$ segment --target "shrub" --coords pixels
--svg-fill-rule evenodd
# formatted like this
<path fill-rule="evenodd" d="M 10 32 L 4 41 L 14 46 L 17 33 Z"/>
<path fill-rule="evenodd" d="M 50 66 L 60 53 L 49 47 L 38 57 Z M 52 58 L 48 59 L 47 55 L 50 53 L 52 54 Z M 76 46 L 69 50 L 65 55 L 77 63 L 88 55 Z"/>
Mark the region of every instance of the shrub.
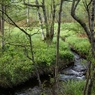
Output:
<path fill-rule="evenodd" d="M 77 23 L 71 22 L 73 23 L 65 23 L 61 25 L 61 29 L 64 30 L 75 31 L 76 33 L 80 33 L 81 32 L 82 34 L 83 30 L 82 27 Z"/>
<path fill-rule="evenodd" d="M 31 53 L 29 45 L 29 40 L 26 35 L 19 30 L 20 29 L 14 28 L 11 32 L 11 34 L 6 35 L 5 41 L 9 43 L 10 43 L 5 46 L 5 51 L 2 53 L 0 53 L 0 83 L 1 81 L 4 85 L 4 81 L 5 82 L 6 86 L 10 86 L 18 84 L 25 81 L 31 77 L 34 71 L 35 74 L 34 64 L 31 60 L 27 58 L 27 56 L 23 47 L 20 47 L 20 45 L 24 45 L 27 49 L 27 51 L 30 57 L 32 56 Z M 36 35 L 32 37 L 33 41 L 33 47 L 34 57 L 36 64 L 38 68 L 46 69 L 50 66 L 51 67 L 55 64 L 56 56 L 56 38 L 54 38 L 53 43 L 50 45 L 46 45 L 48 44 L 44 42 L 40 40 L 39 41 L 40 37 L 38 33 L 37 35 Z M 72 53 L 71 53 L 67 43 L 63 42 L 60 38 L 60 48 L 59 46 L 60 52 L 60 58 L 66 62 L 69 61 L 73 60 L 73 56 Z M 37 29 L 34 29 L 35 31 L 29 31 L 29 30 L 26 32 L 33 34 Z M 1 80 L 5 80 L 3 81 Z"/>
<path fill-rule="evenodd" d="M 27 57 L 24 53 L 24 52 L 23 48 L 16 46 L 7 45 L 6 48 L 5 52 L 2 54 L 0 54 L 1 58 L 0 59 L 0 80 L 5 80 L 7 82 L 6 85 L 6 86 L 10 86 L 18 84 L 25 81 L 29 78 L 31 77 L 32 72 L 34 72 L 34 66 L 31 60 L 27 58 Z M 41 41 L 35 40 L 35 44 L 33 40 L 33 46 L 34 56 L 36 63 L 37 67 L 39 67 L 40 69 L 40 67 L 44 69 L 50 67 L 48 66 L 52 66 L 55 62 L 56 58 L 56 43 L 54 43 L 48 46 L 47 44 Z M 69 49 L 68 44 L 60 40 L 60 58 L 66 62 L 68 61 L 68 62 L 72 60 L 73 60 L 73 56 Z M 29 47 L 27 45 L 28 53 L 31 56 Z"/>
<path fill-rule="evenodd" d="M 24 54 L 22 51 L 22 49 L 17 47 L 11 46 L 6 50 L 8 51 L 5 51 L 2 55 L 0 59 L 0 80 L 4 80 L 6 81 L 5 83 L 7 84 L 6 87 L 9 86 L 7 87 L 14 85 L 15 83 L 15 85 L 20 83 L 26 80 L 27 80 L 27 78 L 31 77 L 31 73 L 33 69 L 33 65 L 32 64 L 34 63 L 30 62 L 30 61 Z"/>
<path fill-rule="evenodd" d="M 52 65 L 52 62 L 53 64 L 56 59 L 56 44 L 53 44 L 49 46 L 45 43 L 40 41 L 36 41 L 38 42 L 34 44 L 34 48 L 35 56 L 36 63 L 40 63 L 40 65 L 43 64 L 41 65 L 45 66 L 43 65 L 48 66 Z M 66 43 L 61 40 L 60 41 L 60 49 L 59 47 L 60 51 L 59 54 L 60 52 L 60 58 L 64 60 L 64 61 L 68 61 L 66 60 L 70 61 L 73 60 L 73 56 L 72 53 L 71 53 L 67 43 Z"/>
<path fill-rule="evenodd" d="M 76 36 L 72 36 L 74 37 L 70 37 L 66 38 L 66 41 L 77 51 L 82 54 L 87 55 L 88 55 L 90 50 L 91 46 L 87 38 L 79 38 Z"/>
<path fill-rule="evenodd" d="M 73 60 L 74 56 L 71 52 L 72 51 L 68 51 L 66 50 L 64 51 L 60 51 L 60 58 L 64 60 L 65 62 L 69 62 Z"/>
<path fill-rule="evenodd" d="M 67 81 L 69 82 L 63 83 L 64 89 L 64 95 L 82 95 L 83 94 L 83 90 L 85 83 L 85 81 Z"/>
<path fill-rule="evenodd" d="M 75 31 L 71 30 L 61 30 L 60 35 L 63 39 L 64 36 L 65 38 L 71 36 L 75 35 L 76 34 Z"/>

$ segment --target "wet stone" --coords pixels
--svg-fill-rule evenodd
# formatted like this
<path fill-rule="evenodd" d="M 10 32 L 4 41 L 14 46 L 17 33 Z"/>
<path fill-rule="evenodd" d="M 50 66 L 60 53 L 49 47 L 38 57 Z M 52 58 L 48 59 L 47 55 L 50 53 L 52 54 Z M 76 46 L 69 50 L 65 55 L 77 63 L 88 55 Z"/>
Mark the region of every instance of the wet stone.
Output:
<path fill-rule="evenodd" d="M 15 93 L 15 95 L 40 95 L 41 90 L 37 87 L 32 88 L 34 89 L 30 88 L 28 89 L 19 93 Z"/>
<path fill-rule="evenodd" d="M 87 68 L 85 65 L 82 65 L 78 64 L 73 66 L 73 70 L 77 71 L 78 72 L 86 72 Z"/>

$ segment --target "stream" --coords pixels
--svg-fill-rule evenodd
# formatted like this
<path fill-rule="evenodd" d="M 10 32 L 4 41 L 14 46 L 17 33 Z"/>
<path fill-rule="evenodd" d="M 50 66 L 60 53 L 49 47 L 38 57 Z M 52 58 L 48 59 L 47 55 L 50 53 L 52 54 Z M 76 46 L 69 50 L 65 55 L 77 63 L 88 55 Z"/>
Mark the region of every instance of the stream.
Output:
<path fill-rule="evenodd" d="M 87 61 L 79 56 L 79 55 L 73 52 L 74 53 L 74 57 L 75 61 L 73 65 L 66 68 L 61 71 L 60 72 L 59 77 L 59 81 L 76 80 L 74 81 L 83 80 L 85 79 L 85 75 L 87 70 Z M 31 79 L 27 82 L 23 84 L 12 89 L 10 89 L 4 90 L 0 89 L 0 95 L 40 95 L 41 90 L 39 89 L 37 79 L 35 78 L 33 79 Z M 47 80 L 50 78 L 47 76 L 42 76 L 41 79 L 42 81 Z M 48 95 L 50 95 L 49 93 Z"/>
<path fill-rule="evenodd" d="M 75 80 L 81 80 L 85 79 L 85 75 L 87 70 L 87 61 L 79 56 L 79 55 L 73 52 L 74 54 L 74 58 L 75 62 L 74 60 L 74 65 L 68 67 L 64 69 L 60 72 L 60 75 L 59 80 L 63 81 L 72 80 L 72 79 Z"/>

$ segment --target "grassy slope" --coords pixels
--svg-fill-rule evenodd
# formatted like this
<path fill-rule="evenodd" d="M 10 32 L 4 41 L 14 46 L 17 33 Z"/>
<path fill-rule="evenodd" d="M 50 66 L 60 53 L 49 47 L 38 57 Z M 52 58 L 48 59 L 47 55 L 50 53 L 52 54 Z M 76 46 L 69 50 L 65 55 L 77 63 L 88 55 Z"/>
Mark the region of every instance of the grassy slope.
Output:
<path fill-rule="evenodd" d="M 6 43 L 5 52 L 2 53 L 1 51 L 0 56 L 0 86 L 7 87 L 11 86 L 16 85 L 23 82 L 27 80 L 31 77 L 32 77 L 36 76 L 35 69 L 34 71 L 34 66 L 33 62 L 29 59 L 27 58 L 26 54 L 26 50 L 20 45 L 22 45 L 26 46 L 27 50 L 28 53 L 31 58 L 29 43 L 29 41 L 27 37 L 26 37 L 24 33 L 22 33 L 19 29 L 15 28 L 13 28 L 9 34 L 8 30 L 6 31 L 5 40 Z M 32 37 L 33 41 L 33 46 L 35 61 L 39 70 L 40 74 L 43 74 L 43 72 L 49 73 L 47 72 L 52 72 L 54 68 L 54 64 L 56 59 L 56 38 L 54 38 L 53 43 L 51 45 L 47 45 L 45 42 L 41 41 L 41 35 L 39 30 L 39 34 L 37 34 Z M 73 54 L 71 52 L 69 47 L 67 43 L 63 42 L 60 38 L 60 59 L 64 61 L 60 61 L 59 66 L 60 67 L 64 66 L 65 65 L 73 60 Z M 28 29 L 27 31 L 32 34 L 38 31 L 38 28 L 36 27 L 34 28 Z"/>

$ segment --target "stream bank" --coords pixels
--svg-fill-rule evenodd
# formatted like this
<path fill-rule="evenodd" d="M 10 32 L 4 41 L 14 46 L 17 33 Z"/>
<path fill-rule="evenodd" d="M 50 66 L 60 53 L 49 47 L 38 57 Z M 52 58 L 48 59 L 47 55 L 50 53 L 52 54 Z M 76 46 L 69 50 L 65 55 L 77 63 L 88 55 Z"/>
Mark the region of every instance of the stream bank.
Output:
<path fill-rule="evenodd" d="M 72 80 L 72 79 L 75 80 L 84 80 L 85 78 L 86 73 L 88 65 L 87 67 L 87 63 L 88 63 L 86 59 L 85 61 L 85 59 L 80 57 L 77 53 L 73 52 L 75 61 L 74 60 L 74 65 L 68 67 L 64 69 L 60 72 L 60 76 L 59 80 L 63 81 Z"/>
<path fill-rule="evenodd" d="M 60 71 L 59 78 L 60 81 L 75 80 L 84 80 L 85 79 L 85 75 L 87 70 L 87 61 L 79 56 L 79 55 L 74 52 L 73 51 L 74 57 L 74 62 L 75 60 L 74 64 L 73 64 L 70 66 Z M 40 95 L 41 91 L 38 86 L 38 82 L 36 78 L 32 79 L 29 80 L 31 81 L 25 82 L 27 83 L 20 85 L 22 86 L 18 86 L 12 89 L 2 90 L 0 91 L 0 95 Z M 49 80 L 49 76 L 47 75 L 45 76 L 41 76 L 41 79 L 43 82 L 47 80 L 48 82 Z M 50 95 L 49 91 L 47 90 L 45 91 L 46 95 Z"/>

